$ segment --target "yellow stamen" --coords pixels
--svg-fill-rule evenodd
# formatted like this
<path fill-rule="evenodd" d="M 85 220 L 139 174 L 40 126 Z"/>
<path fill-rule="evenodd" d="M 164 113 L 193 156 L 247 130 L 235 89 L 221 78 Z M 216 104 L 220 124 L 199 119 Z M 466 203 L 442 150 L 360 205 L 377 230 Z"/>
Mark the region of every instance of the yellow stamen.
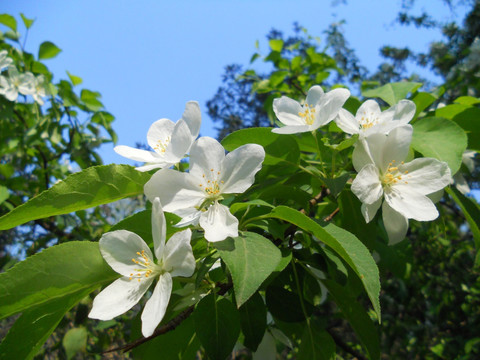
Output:
<path fill-rule="evenodd" d="M 313 106 L 306 103 L 305 104 L 303 107 L 304 111 L 303 112 L 299 112 L 298 115 L 305 121 L 307 125 L 312 125 L 315 119 L 315 114 L 316 110 Z"/>

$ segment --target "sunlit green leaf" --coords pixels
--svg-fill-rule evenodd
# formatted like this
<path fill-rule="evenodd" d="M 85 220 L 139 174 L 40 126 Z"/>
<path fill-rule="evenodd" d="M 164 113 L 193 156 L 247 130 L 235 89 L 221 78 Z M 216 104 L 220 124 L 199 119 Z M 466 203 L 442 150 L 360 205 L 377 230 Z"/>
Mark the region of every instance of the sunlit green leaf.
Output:
<path fill-rule="evenodd" d="M 26 259 L 4 273 L 0 273 L 0 319 L 59 298 L 88 289 L 92 289 L 120 277 L 106 263 L 100 253 L 98 243 L 84 241 L 80 242 L 75 241 L 54 246 Z"/>
<path fill-rule="evenodd" d="M 20 13 L 20 15 L 26 28 L 29 29 L 34 22 L 34 19 L 29 19 L 26 17 L 25 17 L 23 13 Z"/>
<path fill-rule="evenodd" d="M 281 259 L 281 252 L 271 241 L 258 234 L 250 232 L 246 232 L 233 239 L 230 238 L 224 241 L 215 244 L 219 252 L 222 259 L 227 265 L 232 275 L 236 301 L 238 308 L 249 299 L 262 283 L 277 267 Z"/>
<path fill-rule="evenodd" d="M 462 157 L 463 153 L 467 147 L 467 137 L 464 130 L 453 122 L 445 119 L 432 117 L 427 117 L 415 122 L 413 136 L 411 146 L 425 157 L 432 157 L 448 163 L 453 175 L 457 172 L 462 162 Z"/>
<path fill-rule="evenodd" d="M 398 82 L 396 83 L 390 83 L 377 88 L 368 90 L 362 91 L 362 96 L 373 98 L 377 97 L 385 101 L 391 106 L 395 105 L 397 103 L 401 100 L 406 98 L 409 93 L 413 93 L 423 85 L 421 83 L 413 82 Z"/>
<path fill-rule="evenodd" d="M 89 208 L 143 193 L 143 187 L 150 177 L 147 173 L 138 172 L 132 166 L 111 164 L 111 165 L 91 167 L 80 172 L 68 176 L 65 180 L 58 183 L 0 218 L 0 230 L 8 229 L 32 220 L 58 215 Z"/>
<path fill-rule="evenodd" d="M 0 345 L 0 359 L 23 359 L 28 360 L 33 359 L 44 343 L 62 319 L 67 311 L 69 310 L 97 286 L 77 291 L 65 296 L 54 299 L 38 306 L 23 311 L 21 316 L 17 319 Z"/>
<path fill-rule="evenodd" d="M 8 14 L 0 14 L 0 23 L 8 27 L 15 32 L 17 31 L 17 23 L 14 17 Z"/>
<path fill-rule="evenodd" d="M 61 51 L 61 49 L 57 47 L 54 43 L 47 41 L 45 41 L 40 45 L 38 55 L 38 59 L 48 59 L 56 57 Z"/>

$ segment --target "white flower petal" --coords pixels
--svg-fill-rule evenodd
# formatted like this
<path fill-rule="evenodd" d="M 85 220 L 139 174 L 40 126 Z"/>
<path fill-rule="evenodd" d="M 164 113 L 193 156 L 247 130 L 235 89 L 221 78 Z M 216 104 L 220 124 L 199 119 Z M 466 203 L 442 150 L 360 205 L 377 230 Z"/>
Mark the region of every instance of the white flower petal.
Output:
<path fill-rule="evenodd" d="M 201 113 L 198 102 L 194 101 L 189 101 L 186 105 L 182 118 L 186 123 L 189 127 L 192 138 L 195 139 L 198 137 L 200 131 L 201 121 Z"/>
<path fill-rule="evenodd" d="M 221 241 L 229 237 L 234 237 L 238 236 L 238 220 L 230 213 L 229 208 L 221 204 L 215 203 L 209 207 L 209 209 L 201 214 L 199 222 L 200 226 L 205 230 L 205 237 L 208 241 L 213 242 Z"/>
<path fill-rule="evenodd" d="M 191 225 L 197 225 L 202 212 L 200 211 L 195 208 L 184 208 L 173 211 L 175 214 L 182 218 L 175 226 L 175 227 L 179 227 L 179 228 Z"/>
<path fill-rule="evenodd" d="M 125 230 L 117 230 L 111 232 L 105 233 L 101 238 L 99 242 L 99 247 L 102 255 L 106 262 L 111 266 L 113 270 L 122 275 L 128 277 L 133 273 L 136 273 L 139 266 L 131 260 L 134 259 L 143 263 L 143 258 L 136 253 L 144 251 L 145 255 L 153 262 L 153 256 L 148 246 L 142 238 L 135 233 Z"/>
<path fill-rule="evenodd" d="M 273 104 L 273 109 L 277 117 L 284 125 L 291 126 L 296 126 L 305 125 L 305 121 L 298 114 L 303 111 L 302 106 L 296 101 L 292 99 L 285 96 L 281 96 L 283 97 L 274 99 Z"/>
<path fill-rule="evenodd" d="M 189 277 L 193 275 L 196 263 L 193 255 L 192 248 L 190 244 L 191 236 L 191 230 L 188 229 L 183 231 L 175 233 L 168 241 L 166 244 L 163 260 L 164 269 L 170 273 L 172 277 L 178 276 Z"/>
<path fill-rule="evenodd" d="M 149 163 L 159 163 L 154 165 L 158 167 L 160 163 L 164 162 L 163 156 L 154 152 L 140 149 L 138 149 L 123 145 L 118 146 L 114 147 L 114 151 L 118 154 L 122 156 L 135 161 L 139 161 Z"/>
<path fill-rule="evenodd" d="M 359 130 L 360 126 L 356 118 L 351 113 L 344 109 L 340 109 L 335 121 L 338 127 L 346 133 L 351 135 L 359 133 Z"/>
<path fill-rule="evenodd" d="M 375 154 L 375 152 L 380 150 L 383 157 L 381 162 L 376 163 L 377 167 L 379 167 L 382 172 L 385 172 L 390 162 L 395 161 L 398 166 L 406 157 L 407 157 L 412 137 L 413 131 L 413 127 L 409 124 L 394 128 L 388 135 L 380 134 L 383 136 L 387 136 L 386 142 L 384 144 L 383 149 L 374 149 L 370 147 L 371 154 Z"/>
<path fill-rule="evenodd" d="M 313 131 L 312 126 L 308 125 L 301 125 L 299 126 L 285 126 L 280 128 L 276 128 L 272 129 L 273 134 L 274 133 L 281 134 L 292 134 Z"/>
<path fill-rule="evenodd" d="M 415 219 L 421 221 L 430 221 L 436 219 L 438 216 L 438 212 L 432 201 L 424 195 L 417 192 L 412 187 L 404 186 L 400 187 L 395 184 L 384 190 L 384 195 L 385 199 L 392 208 L 407 218 Z"/>
<path fill-rule="evenodd" d="M 176 123 L 168 119 L 162 118 L 153 123 L 150 127 L 147 133 L 147 141 L 150 147 L 160 154 L 161 152 L 162 146 L 167 146 L 171 140 L 171 136 Z"/>
<path fill-rule="evenodd" d="M 356 115 L 357 120 L 363 118 L 361 117 L 372 119 L 380 116 L 381 115 L 381 111 L 380 107 L 376 101 L 374 100 L 369 99 L 363 103 L 362 104 L 358 109 Z"/>
<path fill-rule="evenodd" d="M 221 144 L 216 140 L 210 137 L 200 137 L 193 145 L 190 152 L 190 166 L 189 173 L 200 179 L 202 179 L 204 175 L 209 179 L 212 168 L 214 173 L 221 170 L 222 164 L 225 158 L 225 150 Z"/>
<path fill-rule="evenodd" d="M 142 324 L 142 333 L 145 338 L 152 335 L 155 329 L 164 317 L 172 291 L 172 277 L 168 272 L 159 276 L 159 278 L 151 297 L 146 303 L 141 316 Z"/>
<path fill-rule="evenodd" d="M 261 169 L 265 156 L 265 152 L 262 146 L 255 144 L 248 144 L 242 146 L 227 154 L 221 170 L 221 178 L 224 182 L 221 186 L 222 193 L 242 193 L 248 189 L 254 182 L 255 174 Z"/>
<path fill-rule="evenodd" d="M 110 320 L 124 313 L 133 307 L 137 303 L 147 290 L 153 281 L 153 278 L 149 279 L 143 279 L 139 282 L 137 278 L 130 281 L 128 277 L 123 277 L 116 280 L 97 295 L 93 301 L 93 305 L 88 317 L 101 320 Z"/>
<path fill-rule="evenodd" d="M 370 148 L 369 144 L 373 143 L 375 141 L 380 141 L 384 142 L 386 140 L 384 137 L 374 134 L 369 137 L 369 142 L 364 138 L 360 138 L 355 145 L 352 157 L 353 166 L 357 172 L 360 172 L 363 167 L 368 164 L 375 164 L 373 157 L 370 152 Z"/>
<path fill-rule="evenodd" d="M 321 99 L 324 95 L 324 92 L 320 85 L 314 85 L 309 89 L 307 94 L 306 101 L 305 101 L 308 105 L 312 105 L 314 106 L 319 103 Z"/>
<path fill-rule="evenodd" d="M 151 223 L 152 221 L 152 234 L 154 245 L 154 249 L 155 255 L 157 259 L 161 259 L 164 253 L 164 250 L 166 238 L 166 222 L 163 210 L 161 204 L 160 200 L 157 196 L 153 201 L 152 208 Z"/>
<path fill-rule="evenodd" d="M 165 160 L 173 164 L 180 162 L 188 151 L 189 151 L 193 143 L 194 139 L 191 134 L 190 130 L 188 126 L 184 120 L 180 119 L 175 125 L 171 136 L 170 142 L 167 146 L 164 153 Z"/>
<path fill-rule="evenodd" d="M 409 100 L 402 100 L 395 105 L 381 114 L 381 122 L 378 127 L 377 131 L 387 133 L 396 127 L 404 125 L 409 123 L 412 119 L 415 114 L 416 110 L 415 103 Z"/>
<path fill-rule="evenodd" d="M 153 201 L 155 197 L 159 197 L 164 211 L 174 212 L 179 209 L 199 206 L 205 197 L 205 193 L 199 186 L 199 181 L 195 177 L 188 173 L 184 173 L 169 169 L 163 169 L 156 172 L 144 186 L 144 193 L 150 201 Z"/>
<path fill-rule="evenodd" d="M 381 183 L 379 178 L 379 174 L 378 170 L 375 165 L 371 164 L 366 164 L 362 169 L 357 175 L 352 184 L 351 189 L 354 194 L 359 198 L 362 203 L 368 204 L 372 204 L 377 201 L 382 197 L 383 191 Z"/>
<path fill-rule="evenodd" d="M 399 171 L 403 172 L 408 171 L 408 174 L 402 176 L 402 179 L 409 184 L 402 182 L 397 185 L 401 186 L 406 186 L 414 188 L 418 192 L 425 195 L 435 192 L 442 189 L 450 184 L 452 179 L 450 170 L 447 163 L 431 158 L 417 158 L 410 162 L 399 166 Z"/>
<path fill-rule="evenodd" d="M 324 94 L 320 101 L 315 108 L 316 110 L 316 116 L 315 120 L 313 124 L 313 130 L 328 123 L 334 119 L 350 95 L 349 90 L 338 88 L 330 91 Z"/>
<path fill-rule="evenodd" d="M 393 245 L 403 240 L 405 237 L 408 230 L 408 219 L 390 207 L 387 202 L 384 202 L 382 208 L 382 214 L 384 225 L 388 235 L 389 241 L 389 245 Z"/>
<path fill-rule="evenodd" d="M 364 216 L 366 222 L 369 223 L 375 216 L 381 204 L 382 204 L 383 198 L 379 198 L 375 203 L 369 204 L 362 203 L 361 208 L 362 215 Z"/>
<path fill-rule="evenodd" d="M 151 170 L 155 169 L 168 168 L 174 164 L 163 163 L 163 162 L 161 163 L 152 163 L 141 166 L 135 168 L 135 170 L 142 172 L 150 171 Z"/>

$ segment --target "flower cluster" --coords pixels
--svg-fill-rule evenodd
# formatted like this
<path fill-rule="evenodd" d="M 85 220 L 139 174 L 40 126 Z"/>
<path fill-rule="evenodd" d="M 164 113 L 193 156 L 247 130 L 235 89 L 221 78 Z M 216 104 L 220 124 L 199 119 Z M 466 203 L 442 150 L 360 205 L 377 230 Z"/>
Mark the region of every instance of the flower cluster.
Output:
<path fill-rule="evenodd" d="M 47 94 L 47 85 L 45 77 L 41 75 L 36 76 L 30 72 L 20 73 L 16 67 L 12 64 L 13 60 L 7 56 L 7 51 L 3 49 L 0 53 L 0 72 L 2 72 L 6 67 L 8 76 L 0 75 L 0 94 L 2 95 L 10 101 L 16 101 L 19 94 L 26 95 L 31 95 L 38 104 L 43 105 L 44 103 L 43 99 Z"/>
<path fill-rule="evenodd" d="M 278 119 L 286 126 L 271 131 L 278 133 L 290 134 L 314 130 L 334 119 L 339 128 L 349 135 L 358 134 L 359 139 L 355 147 L 352 158 L 354 167 L 358 174 L 352 184 L 351 190 L 362 202 L 361 210 L 366 222 L 371 222 L 381 205 L 383 222 L 389 238 L 389 243 L 394 244 L 404 239 L 408 229 L 408 219 L 423 221 L 430 221 L 438 217 L 438 212 L 431 198 L 435 194 L 451 183 L 451 173 L 447 163 L 431 158 L 419 158 L 406 163 L 414 129 L 409 123 L 415 115 L 416 106 L 412 101 L 403 100 L 384 112 L 374 100 L 367 100 L 359 108 L 355 117 L 342 107 L 349 95 L 348 90 L 336 89 L 326 93 L 318 86 L 314 86 L 308 91 L 306 103 L 302 105 L 291 99 L 284 97 L 275 100 L 273 106 Z"/>
<path fill-rule="evenodd" d="M 154 243 L 154 252 L 158 261 L 154 261 L 148 245 L 137 235 L 128 231 L 120 230 L 105 234 L 100 241 L 100 248 L 102 255 L 109 265 L 122 276 L 102 291 L 95 299 L 89 317 L 104 320 L 111 319 L 127 311 L 137 303 L 158 276 L 158 281 L 151 297 L 147 302 L 142 314 L 142 332 L 144 336 L 150 336 L 165 314 L 172 289 L 172 276 L 190 277 L 195 270 L 195 261 L 190 244 L 191 230 L 187 229 L 172 236 L 165 245 L 165 221 L 163 210 L 174 213 L 183 219 L 175 226 L 182 227 L 190 225 L 199 226 L 204 230 L 205 239 L 212 242 L 238 236 L 238 221 L 230 212 L 229 208 L 221 203 L 224 194 L 243 193 L 253 184 L 255 175 L 260 169 L 265 156 L 263 147 L 256 144 L 249 144 L 242 146 L 227 154 L 221 144 L 213 138 L 203 137 L 196 139 L 199 133 L 201 120 L 200 110 L 197 102 L 191 101 L 186 104 L 182 118 L 175 123 L 168 119 L 161 119 L 152 124 L 147 134 L 147 141 L 153 151 L 140 150 L 125 146 L 117 146 L 114 150 L 121 155 L 133 160 L 148 163 L 135 169 L 142 171 L 146 171 L 160 168 L 145 185 L 144 192 L 153 205 L 152 218 L 152 228 Z M 170 169 L 182 160 L 190 152 L 188 173 Z"/>

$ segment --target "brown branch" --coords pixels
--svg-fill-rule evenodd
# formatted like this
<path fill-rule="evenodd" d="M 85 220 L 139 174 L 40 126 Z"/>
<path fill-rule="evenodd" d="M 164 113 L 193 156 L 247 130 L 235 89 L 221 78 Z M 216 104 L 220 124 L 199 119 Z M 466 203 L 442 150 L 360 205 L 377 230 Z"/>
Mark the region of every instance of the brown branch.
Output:
<path fill-rule="evenodd" d="M 124 353 L 129 351 L 156 337 L 172 331 L 177 327 L 193 313 L 195 306 L 196 305 L 192 305 L 182 312 L 166 324 L 156 329 L 152 335 L 148 337 L 144 337 L 136 340 L 128 344 L 102 352 L 101 354 L 105 354 L 118 351 L 123 351 Z M 219 288 L 218 295 L 223 295 L 232 287 L 232 283 L 224 284 L 219 283 L 215 285 Z"/>
<path fill-rule="evenodd" d="M 336 214 L 341 210 L 337 207 L 331 214 L 324 218 L 324 221 L 327 222 L 331 221 Z"/>

